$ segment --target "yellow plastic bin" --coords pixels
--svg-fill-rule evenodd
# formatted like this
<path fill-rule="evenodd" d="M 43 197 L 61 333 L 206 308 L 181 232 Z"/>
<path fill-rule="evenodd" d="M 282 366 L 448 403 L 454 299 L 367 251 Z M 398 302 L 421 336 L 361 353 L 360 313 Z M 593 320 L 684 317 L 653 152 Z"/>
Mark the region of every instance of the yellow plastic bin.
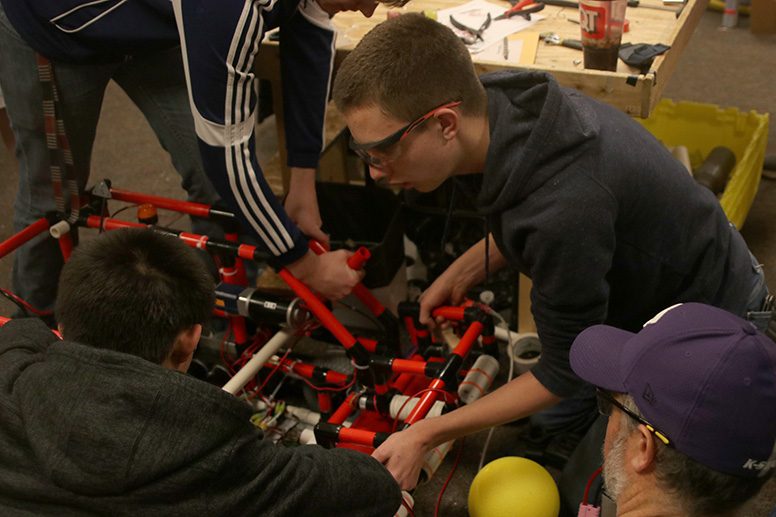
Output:
<path fill-rule="evenodd" d="M 648 119 L 636 119 L 663 143 L 670 147 L 682 145 L 687 147 L 693 169 L 697 168 L 715 146 L 726 146 L 734 152 L 737 162 L 720 200 L 722 207 L 730 220 L 740 229 L 743 225 L 758 189 L 767 143 L 769 116 L 752 111 L 742 112 L 735 108 L 721 108 L 715 105 L 690 102 L 675 102 L 663 99 L 656 107 Z"/>

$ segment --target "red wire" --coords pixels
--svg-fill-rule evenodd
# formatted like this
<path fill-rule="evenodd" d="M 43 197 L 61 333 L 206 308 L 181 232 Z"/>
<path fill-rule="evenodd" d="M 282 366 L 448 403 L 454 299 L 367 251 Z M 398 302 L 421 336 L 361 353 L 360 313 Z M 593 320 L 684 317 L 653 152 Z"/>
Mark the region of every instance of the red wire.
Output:
<path fill-rule="evenodd" d="M 588 504 L 589 491 L 591 487 L 594 480 L 600 475 L 602 471 L 602 467 L 600 467 L 596 470 L 595 470 L 588 480 L 584 493 L 583 498 L 583 504 Z"/>
<path fill-rule="evenodd" d="M 280 367 L 291 351 L 291 348 L 288 348 L 285 353 L 265 379 L 256 391 L 250 396 L 249 395 L 249 400 L 256 396 L 258 394 L 262 393 L 263 388 L 264 388 L 271 378 L 277 371 Z"/>
<path fill-rule="evenodd" d="M 0 292 L 1 291 L 21 305 L 30 312 L 39 316 L 49 316 L 53 314 L 53 311 L 46 311 L 38 309 L 34 307 L 26 301 L 14 293 L 3 288 L 0 288 Z"/>
<path fill-rule="evenodd" d="M 231 321 L 229 321 L 223 337 L 219 347 L 219 352 L 222 363 L 227 367 L 231 374 L 235 373 L 233 366 L 229 362 L 226 357 L 225 352 L 225 345 L 228 339 L 231 334 Z"/>
<path fill-rule="evenodd" d="M 439 513 L 438 514 L 442 498 L 452 477 L 458 466 L 461 458 L 464 445 L 465 438 L 462 438 L 460 442 L 459 447 L 454 464 L 443 486 L 440 491 L 436 504 L 434 513 L 434 517 L 438 517 Z"/>

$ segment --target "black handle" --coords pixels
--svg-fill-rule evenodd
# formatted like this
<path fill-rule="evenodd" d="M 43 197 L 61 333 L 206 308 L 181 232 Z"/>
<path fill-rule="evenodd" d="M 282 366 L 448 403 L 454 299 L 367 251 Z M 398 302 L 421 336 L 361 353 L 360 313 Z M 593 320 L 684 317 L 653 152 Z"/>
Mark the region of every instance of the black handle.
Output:
<path fill-rule="evenodd" d="M 578 50 L 582 50 L 583 48 L 581 41 L 582 40 L 570 39 L 564 39 L 561 43 L 562 46 Z"/>

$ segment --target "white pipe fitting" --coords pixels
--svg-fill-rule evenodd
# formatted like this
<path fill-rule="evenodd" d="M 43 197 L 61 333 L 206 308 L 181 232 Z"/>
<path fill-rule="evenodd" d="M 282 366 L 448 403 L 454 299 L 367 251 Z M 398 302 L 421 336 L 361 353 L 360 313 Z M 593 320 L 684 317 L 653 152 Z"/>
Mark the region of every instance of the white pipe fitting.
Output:
<path fill-rule="evenodd" d="M 260 370 L 267 361 L 283 346 L 287 344 L 290 345 L 297 341 L 302 337 L 291 330 L 286 329 L 282 329 L 275 334 L 223 387 L 222 389 L 227 392 L 234 395 L 243 389 L 243 388 Z"/>
<path fill-rule="evenodd" d="M 62 220 L 53 225 L 49 229 L 49 233 L 53 238 L 58 239 L 65 234 L 69 233 L 71 228 L 70 224 L 66 221 Z"/>

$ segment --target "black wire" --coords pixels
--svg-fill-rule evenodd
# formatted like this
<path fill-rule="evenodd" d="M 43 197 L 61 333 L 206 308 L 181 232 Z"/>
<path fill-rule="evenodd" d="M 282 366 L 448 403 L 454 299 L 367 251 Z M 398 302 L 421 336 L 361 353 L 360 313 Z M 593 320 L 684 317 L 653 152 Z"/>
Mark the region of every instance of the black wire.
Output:
<path fill-rule="evenodd" d="M 111 213 L 110 218 L 115 218 L 116 215 L 122 212 L 131 208 L 137 207 L 139 205 L 134 204 L 132 205 L 128 205 L 117 210 L 112 214 Z"/>
<path fill-rule="evenodd" d="M 100 220 L 98 234 L 104 233 L 103 232 L 104 221 L 105 215 L 105 208 L 106 200 L 103 196 L 103 198 L 101 198 L 100 213 Z"/>
<path fill-rule="evenodd" d="M 450 183 L 452 190 L 450 195 L 450 199 L 442 234 L 440 244 L 440 252 L 444 255 L 445 246 L 448 233 L 454 205 L 455 200 L 456 188 L 456 184 L 454 178 Z"/>
<path fill-rule="evenodd" d="M 487 216 L 484 221 L 485 235 L 485 284 L 488 285 L 490 280 L 489 255 L 489 250 L 490 246 L 489 241 L 489 228 Z"/>

